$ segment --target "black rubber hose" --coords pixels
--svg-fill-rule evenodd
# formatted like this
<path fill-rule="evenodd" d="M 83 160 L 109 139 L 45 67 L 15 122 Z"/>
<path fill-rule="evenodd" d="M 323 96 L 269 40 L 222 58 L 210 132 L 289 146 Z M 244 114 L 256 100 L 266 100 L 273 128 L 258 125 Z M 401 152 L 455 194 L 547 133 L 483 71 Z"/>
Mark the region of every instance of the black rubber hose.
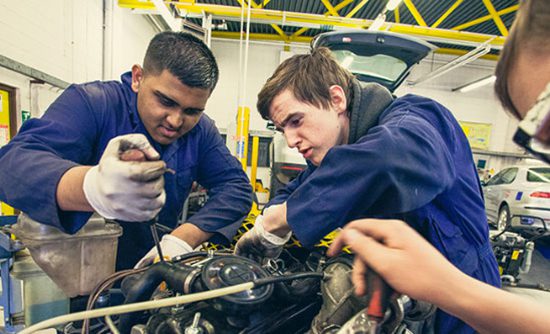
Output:
<path fill-rule="evenodd" d="M 128 290 L 124 304 L 134 303 L 149 300 L 156 288 L 165 280 L 169 287 L 178 292 L 182 292 L 183 284 L 177 284 L 183 282 L 190 272 L 188 267 L 178 265 L 168 262 L 159 262 L 150 266 L 148 270 L 143 273 L 139 278 L 134 278 L 132 283 Z M 120 315 L 119 329 L 122 334 L 127 334 L 131 332 L 131 327 L 138 322 L 140 315 L 144 312 L 139 311 Z"/>
<path fill-rule="evenodd" d="M 313 277 L 322 279 L 325 275 L 320 272 L 302 272 L 288 275 L 271 277 L 261 278 L 253 281 L 256 288 L 264 285 L 276 283 L 281 282 L 307 278 L 313 278 Z"/>

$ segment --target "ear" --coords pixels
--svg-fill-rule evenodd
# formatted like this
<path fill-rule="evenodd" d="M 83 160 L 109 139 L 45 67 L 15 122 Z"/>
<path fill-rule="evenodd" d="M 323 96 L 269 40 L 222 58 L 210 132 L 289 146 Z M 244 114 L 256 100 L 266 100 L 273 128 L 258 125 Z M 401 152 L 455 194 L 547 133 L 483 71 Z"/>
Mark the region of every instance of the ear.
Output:
<path fill-rule="evenodd" d="M 329 87 L 329 91 L 331 98 L 331 103 L 333 107 L 337 112 L 338 114 L 345 113 L 346 111 L 347 104 L 347 100 L 346 95 L 342 87 L 338 85 L 333 85 Z"/>
<path fill-rule="evenodd" d="M 136 64 L 132 66 L 132 82 L 131 86 L 132 90 L 136 93 L 138 93 L 140 84 L 143 79 L 143 70 L 141 66 Z"/>

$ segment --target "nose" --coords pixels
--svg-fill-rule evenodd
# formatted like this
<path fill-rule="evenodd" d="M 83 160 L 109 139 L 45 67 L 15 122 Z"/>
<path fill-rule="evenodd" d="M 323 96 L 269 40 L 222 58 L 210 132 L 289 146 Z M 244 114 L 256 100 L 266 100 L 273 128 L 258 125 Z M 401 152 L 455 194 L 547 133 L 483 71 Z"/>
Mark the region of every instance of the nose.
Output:
<path fill-rule="evenodd" d="M 167 115 L 166 120 L 168 124 L 171 128 L 176 129 L 180 127 L 184 122 L 184 120 L 185 116 L 180 112 L 176 112 L 172 111 Z"/>
<path fill-rule="evenodd" d="M 293 148 L 297 147 L 301 140 L 299 136 L 296 132 L 297 131 L 289 130 L 285 130 L 284 135 L 287 142 L 287 144 L 289 148 Z"/>

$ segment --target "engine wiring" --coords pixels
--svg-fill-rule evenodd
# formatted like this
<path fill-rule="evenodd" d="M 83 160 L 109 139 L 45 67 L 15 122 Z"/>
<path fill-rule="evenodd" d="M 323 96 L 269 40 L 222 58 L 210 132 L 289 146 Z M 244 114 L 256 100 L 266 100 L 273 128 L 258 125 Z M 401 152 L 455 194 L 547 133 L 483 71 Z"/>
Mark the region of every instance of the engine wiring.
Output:
<path fill-rule="evenodd" d="M 113 285 L 116 281 L 124 278 L 128 276 L 141 273 L 147 270 L 149 266 L 137 269 L 130 269 L 122 271 L 117 272 L 106 278 L 95 287 L 90 294 L 87 304 L 86 310 L 92 310 L 97 300 L 102 293 L 107 289 Z M 209 253 L 205 251 L 199 251 L 178 256 L 173 259 L 172 262 L 177 263 L 182 263 L 187 264 L 207 257 Z M 81 334 L 88 334 L 90 329 L 89 319 L 84 319 Z"/>
<path fill-rule="evenodd" d="M 280 282 L 298 279 L 316 277 L 322 279 L 325 275 L 319 272 L 303 272 L 293 274 L 283 275 L 275 277 L 263 278 L 235 285 L 212 290 L 157 300 L 129 304 L 79 312 L 60 316 L 40 322 L 22 330 L 19 334 L 28 334 L 36 331 L 72 321 L 78 321 L 92 318 L 103 317 L 120 314 L 147 310 L 195 302 L 216 298 L 249 290 L 265 285 Z M 112 322 L 108 327 L 115 326 Z"/>

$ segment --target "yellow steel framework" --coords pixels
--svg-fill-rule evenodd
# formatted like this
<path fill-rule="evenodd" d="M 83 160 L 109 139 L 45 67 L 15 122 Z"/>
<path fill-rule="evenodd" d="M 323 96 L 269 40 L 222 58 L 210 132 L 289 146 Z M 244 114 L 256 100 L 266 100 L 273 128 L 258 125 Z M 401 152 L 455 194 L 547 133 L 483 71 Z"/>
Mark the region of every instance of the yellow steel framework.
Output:
<path fill-rule="evenodd" d="M 467 28 L 493 19 L 493 15 L 486 15 L 465 23 L 458 26 L 451 28 L 453 30 L 462 30 Z M 519 5 L 514 5 L 499 11 L 497 12 L 496 12 L 499 17 L 505 14 L 511 13 L 516 11 L 519 7 Z"/>
<path fill-rule="evenodd" d="M 456 0 L 454 4 L 440 17 L 437 20 L 431 27 L 433 28 L 437 28 L 456 8 L 464 1 L 462 0 Z"/>
<path fill-rule="evenodd" d="M 490 0 L 483 0 L 483 2 L 485 6 L 489 12 L 499 30 L 503 37 L 508 35 L 508 31 L 497 12 Z"/>
<path fill-rule="evenodd" d="M 269 34 L 251 33 L 249 38 L 254 39 L 283 41 L 287 43 L 294 42 L 309 43 L 312 39 L 301 35 L 312 27 L 324 27 L 329 26 L 364 29 L 370 26 L 374 20 L 353 17 L 357 12 L 367 4 L 369 0 L 363 0 L 358 3 L 344 16 L 339 15 L 339 11 L 354 2 L 354 0 L 343 0 L 333 6 L 329 0 L 319 0 L 327 10 L 324 14 L 314 14 L 265 9 L 270 0 L 258 1 L 250 0 L 251 7 L 250 14 L 250 19 L 257 22 L 270 24 L 277 34 Z M 387 22 L 385 28 L 389 31 L 416 36 L 421 38 L 449 43 L 465 44 L 473 44 L 482 43 L 496 36 L 491 35 L 462 31 L 467 28 L 490 20 L 494 21 L 502 36 L 498 36 L 490 43 L 491 47 L 500 48 L 503 44 L 508 32 L 500 16 L 516 11 L 520 6 L 516 5 L 497 11 L 490 0 L 482 0 L 489 14 L 485 15 L 449 29 L 438 28 L 444 20 L 450 16 L 464 1 L 457 0 L 429 27 L 411 0 L 404 0 L 404 5 L 414 18 L 418 25 L 400 24 L 399 8 L 395 9 L 395 22 Z M 166 4 L 171 4 L 186 13 L 201 15 L 207 13 L 211 14 L 215 18 L 223 18 L 236 20 L 241 18 L 241 7 L 218 5 L 199 3 L 193 0 L 184 2 L 176 1 L 165 1 Z M 118 3 L 120 7 L 150 10 L 155 10 L 155 6 L 151 1 L 143 0 L 119 0 Z M 240 32 L 231 32 L 213 31 L 211 36 L 227 38 L 239 38 Z M 279 24 L 303 26 L 290 36 L 282 30 Z M 248 6 L 247 0 L 237 0 L 241 6 Z M 454 52 L 443 48 L 443 52 L 460 53 L 460 49 Z"/>
<path fill-rule="evenodd" d="M 403 2 L 409 10 L 411 14 L 412 14 L 418 25 L 423 26 L 421 27 L 426 27 L 427 25 L 423 18 L 414 5 L 411 0 L 404 0 Z"/>

